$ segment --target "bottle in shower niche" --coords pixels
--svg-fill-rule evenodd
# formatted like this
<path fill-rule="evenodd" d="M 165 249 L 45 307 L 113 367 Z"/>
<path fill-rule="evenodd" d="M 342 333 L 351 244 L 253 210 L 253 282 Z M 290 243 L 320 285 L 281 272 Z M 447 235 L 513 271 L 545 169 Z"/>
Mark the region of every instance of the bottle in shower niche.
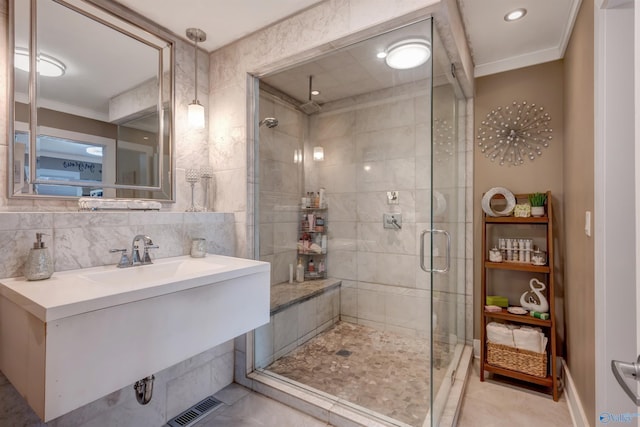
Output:
<path fill-rule="evenodd" d="M 298 258 L 298 263 L 296 269 L 296 282 L 300 283 L 304 281 L 304 267 L 302 262 L 302 258 Z"/>
<path fill-rule="evenodd" d="M 45 247 L 45 243 L 41 240 L 44 233 L 36 233 L 36 240 L 33 245 L 33 247 L 29 252 L 25 266 L 25 277 L 30 281 L 49 279 L 52 275 L 54 270 L 53 265 L 53 261 L 49 252 L 48 248 Z"/>
<path fill-rule="evenodd" d="M 315 273 L 315 265 L 313 259 L 310 259 L 308 263 L 308 270 L 310 274 Z"/>

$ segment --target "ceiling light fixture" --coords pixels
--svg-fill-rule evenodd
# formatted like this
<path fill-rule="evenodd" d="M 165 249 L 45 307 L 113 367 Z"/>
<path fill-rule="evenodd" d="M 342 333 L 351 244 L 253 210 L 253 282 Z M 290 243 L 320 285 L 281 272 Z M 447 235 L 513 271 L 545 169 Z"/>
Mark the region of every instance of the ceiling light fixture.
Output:
<path fill-rule="evenodd" d="M 197 49 L 198 42 L 202 42 L 206 40 L 206 33 L 200 29 L 194 28 L 188 28 L 185 33 L 189 39 L 194 42 L 195 70 L 195 98 L 188 106 L 188 118 L 189 126 L 196 129 L 203 129 L 205 126 L 205 110 L 203 105 L 198 100 L 197 94 L 198 88 L 198 47 Z"/>
<path fill-rule="evenodd" d="M 431 44 L 426 40 L 418 38 L 413 38 L 401 41 L 391 45 L 386 52 L 385 62 L 389 67 L 401 70 L 415 68 L 427 62 L 431 56 Z"/>
<path fill-rule="evenodd" d="M 508 22 L 510 22 L 518 20 L 522 18 L 527 14 L 527 10 L 524 8 L 518 8 L 508 13 L 504 16 L 504 20 Z"/>
<path fill-rule="evenodd" d="M 320 91 L 318 90 L 312 90 L 311 93 L 311 95 L 315 96 L 320 95 Z"/>
<path fill-rule="evenodd" d="M 42 53 L 38 54 L 38 60 L 37 71 L 41 76 L 54 77 L 59 77 L 65 74 L 66 68 L 65 64 L 53 57 Z M 30 66 L 29 52 L 26 48 L 15 47 L 14 66 L 22 71 L 29 72 Z"/>
<path fill-rule="evenodd" d="M 376 57 L 380 59 L 384 59 L 387 55 L 388 54 L 384 51 L 381 51 L 376 54 Z"/>
<path fill-rule="evenodd" d="M 316 161 L 323 161 L 324 159 L 324 152 L 323 147 L 319 146 L 317 146 L 313 148 L 313 160 Z"/>
<path fill-rule="evenodd" d="M 96 156 L 103 156 L 103 147 L 101 146 L 91 146 L 86 148 L 86 152 L 91 155 Z"/>

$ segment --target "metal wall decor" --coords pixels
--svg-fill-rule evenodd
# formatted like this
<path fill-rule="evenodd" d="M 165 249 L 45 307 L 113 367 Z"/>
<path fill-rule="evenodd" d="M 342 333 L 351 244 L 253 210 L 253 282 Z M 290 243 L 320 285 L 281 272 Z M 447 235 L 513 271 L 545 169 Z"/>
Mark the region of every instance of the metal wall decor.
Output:
<path fill-rule="evenodd" d="M 498 161 L 500 165 L 522 165 L 526 158 L 532 161 L 538 156 L 542 156 L 542 149 L 548 147 L 552 137 L 552 129 L 548 126 L 551 119 L 550 115 L 540 106 L 523 101 L 519 103 L 514 100 L 512 104 L 492 110 L 487 114 L 486 119 L 482 121 L 478 131 L 478 145 L 484 155 L 492 161 Z"/>

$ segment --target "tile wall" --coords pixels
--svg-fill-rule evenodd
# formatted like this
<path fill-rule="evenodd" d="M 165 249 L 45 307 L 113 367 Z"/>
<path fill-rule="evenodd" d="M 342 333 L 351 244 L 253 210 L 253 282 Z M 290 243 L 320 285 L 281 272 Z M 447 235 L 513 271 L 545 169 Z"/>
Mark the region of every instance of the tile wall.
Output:
<path fill-rule="evenodd" d="M 299 223 L 299 208 L 303 185 L 302 163 L 294 163 L 294 150 L 302 150 L 304 134 L 307 126 L 307 116 L 290 105 L 267 93 L 260 94 L 259 118 L 274 117 L 280 122 L 274 129 L 263 126 L 259 129 L 259 143 L 260 203 L 258 212 L 260 228 L 260 260 L 271 263 L 272 285 L 288 281 L 289 264 L 296 264 L 296 258 Z"/>
<path fill-rule="evenodd" d="M 324 147 L 325 161 L 305 163 L 305 184 L 308 191 L 326 187 L 329 206 L 329 254 L 328 265 L 330 276 L 342 279 L 342 318 L 348 321 L 411 335 L 427 336 L 431 326 L 429 321 L 431 278 L 419 268 L 419 231 L 430 228 L 431 151 L 429 145 L 431 128 L 430 115 L 429 82 L 425 82 L 381 91 L 324 105 L 321 113 L 310 117 L 309 141 L 306 147 L 307 154 L 317 145 Z M 464 134 L 456 141 L 454 131 L 453 104 L 435 100 L 434 117 L 449 123 L 448 130 L 452 137 L 451 146 L 437 145 L 433 161 L 434 186 L 441 196 L 442 212 L 434 205 L 434 226 L 453 231 L 452 270 L 448 275 L 434 275 L 434 309 L 440 329 L 464 338 L 465 242 L 463 238 L 465 231 L 465 152 Z M 382 228 L 382 213 L 402 213 L 403 225 L 401 231 Z M 436 266 L 444 266 L 444 239 L 436 239 Z M 451 86 L 439 86 L 434 89 L 434 98 L 452 99 Z M 399 205 L 387 204 L 387 191 L 399 191 Z"/>

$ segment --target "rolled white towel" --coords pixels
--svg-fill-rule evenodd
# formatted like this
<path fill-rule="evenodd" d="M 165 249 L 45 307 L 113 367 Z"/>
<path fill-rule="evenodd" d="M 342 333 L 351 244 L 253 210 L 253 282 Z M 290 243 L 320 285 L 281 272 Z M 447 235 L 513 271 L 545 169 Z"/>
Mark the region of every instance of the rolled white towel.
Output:
<path fill-rule="evenodd" d="M 516 348 L 524 350 L 532 351 L 538 353 L 542 353 L 547 344 L 543 344 L 543 339 L 546 337 L 540 332 L 530 328 L 524 328 L 524 327 L 513 331 L 513 336 Z"/>
<path fill-rule="evenodd" d="M 506 345 L 511 347 L 515 347 L 514 341 L 514 337 L 512 329 L 505 325 L 500 323 L 494 322 L 490 322 L 486 327 L 487 336 L 487 340 L 492 343 Z"/>

